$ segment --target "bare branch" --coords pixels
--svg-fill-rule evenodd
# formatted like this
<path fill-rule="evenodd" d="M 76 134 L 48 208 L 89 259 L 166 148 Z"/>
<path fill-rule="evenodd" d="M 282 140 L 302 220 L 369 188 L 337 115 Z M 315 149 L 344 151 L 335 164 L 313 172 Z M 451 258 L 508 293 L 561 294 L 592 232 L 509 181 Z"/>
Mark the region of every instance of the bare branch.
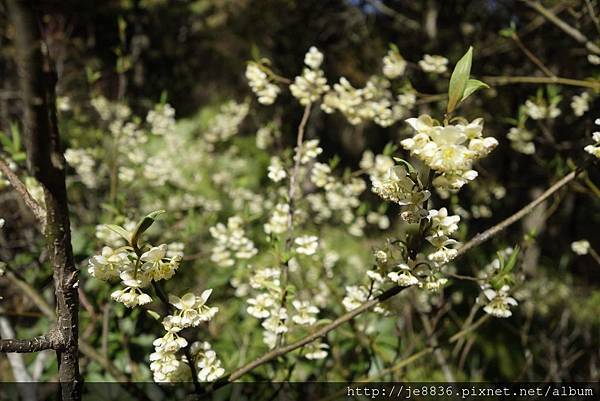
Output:
<path fill-rule="evenodd" d="M 408 17 L 388 6 L 383 2 L 379 0 L 366 0 L 369 4 L 383 14 L 388 16 L 392 18 L 398 22 L 402 26 L 414 31 L 420 31 L 421 25 L 419 22 Z"/>
<path fill-rule="evenodd" d="M 560 189 L 576 178 L 583 170 L 579 169 L 568 174 L 549 188 L 533 201 L 528 204 L 517 212 L 506 219 L 487 230 L 482 233 L 478 234 L 474 237 L 458 250 L 456 257 L 459 257 L 471 249 L 480 245 L 493 237 L 513 224 L 521 219 L 532 211 L 536 207 L 543 202 L 553 194 Z"/>
<path fill-rule="evenodd" d="M 4 160 L 0 159 L 0 170 L 4 176 L 9 182 L 13 188 L 19 195 L 32 212 L 40 224 L 43 232 L 44 226 L 45 228 L 46 213 L 44 209 L 31 195 L 24 184 L 14 172 L 10 168 Z"/>
<path fill-rule="evenodd" d="M 46 334 L 28 339 L 0 339 L 0 352 L 5 353 L 30 353 L 50 349 L 60 349 L 61 342 L 59 333 L 53 328 L 48 334 Z"/>
<path fill-rule="evenodd" d="M 522 83 L 527 84 L 556 84 L 588 88 L 598 90 L 600 90 L 600 81 L 596 80 L 581 80 L 558 77 L 547 77 L 525 76 L 485 76 L 481 79 L 491 85 L 506 85 Z"/>
<path fill-rule="evenodd" d="M 20 0 L 8 0 L 9 15 L 15 31 L 16 58 L 23 106 L 23 123 L 24 141 L 27 152 L 28 169 L 31 175 L 37 179 L 43 188 L 46 211 L 46 223 L 44 231 L 49 258 L 52 266 L 56 300 L 56 327 L 59 332 L 59 343 L 53 342 L 51 346 L 57 350 L 58 366 L 58 379 L 61 385 L 61 396 L 63 400 L 79 400 L 81 396 L 78 354 L 78 272 L 73 259 L 64 167 L 65 163 L 61 148 L 56 114 L 55 93 L 56 74 L 52 71 L 50 62 L 45 59 L 39 24 L 43 19 L 32 10 L 35 2 Z"/>
<path fill-rule="evenodd" d="M 593 53 L 600 54 L 600 48 L 592 42 L 582 33 L 571 25 L 558 18 L 554 13 L 546 8 L 538 2 L 527 0 L 521 0 L 528 6 L 533 9 L 574 39 L 578 42 L 585 45 L 586 48 Z"/>
<path fill-rule="evenodd" d="M 549 77 L 556 77 L 556 75 L 550 70 L 544 64 L 534 53 L 529 50 L 521 40 L 517 33 L 515 31 L 511 37 L 517 45 L 522 51 L 545 75 Z"/>

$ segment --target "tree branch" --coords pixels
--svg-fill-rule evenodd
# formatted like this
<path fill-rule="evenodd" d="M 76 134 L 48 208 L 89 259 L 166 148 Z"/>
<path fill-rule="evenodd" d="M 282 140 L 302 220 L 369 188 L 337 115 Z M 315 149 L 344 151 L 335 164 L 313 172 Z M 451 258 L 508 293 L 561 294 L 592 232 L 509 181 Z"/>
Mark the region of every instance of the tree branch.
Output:
<path fill-rule="evenodd" d="M 46 213 L 44 209 L 31 195 L 24 184 L 14 172 L 10 168 L 4 160 L 0 159 L 0 170 L 13 188 L 15 190 L 32 212 L 40 224 L 43 232 L 46 222 Z"/>
<path fill-rule="evenodd" d="M 5 353 L 30 353 L 50 349 L 60 349 L 62 341 L 58 332 L 54 327 L 46 334 L 28 339 L 0 339 L 0 352 Z"/>
<path fill-rule="evenodd" d="M 538 2 L 527 0 L 520 0 L 544 17 L 578 42 L 585 45 L 588 50 L 593 53 L 600 54 L 600 48 L 592 42 L 582 33 L 571 25 L 563 21 L 552 12 L 544 7 L 543 5 Z"/>
<path fill-rule="evenodd" d="M 517 212 L 484 232 L 478 234 L 459 249 L 456 258 L 467 252 L 471 249 L 485 242 L 493 237 L 531 212 L 536 207 L 561 188 L 573 180 L 584 170 L 578 169 L 568 174 L 560 180 L 550 187 L 537 198 L 525 206 Z"/>
<path fill-rule="evenodd" d="M 30 174 L 37 179 L 43 188 L 46 211 L 46 223 L 44 231 L 49 258 L 52 266 L 56 300 L 56 328 L 59 332 L 60 343 L 53 342 L 52 346 L 57 351 L 58 365 L 58 379 L 61 386 L 61 396 L 63 400 L 80 400 L 81 394 L 78 355 L 78 271 L 73 260 L 64 167 L 65 163 L 61 148 L 56 114 L 55 93 L 56 74 L 51 68 L 51 64 L 44 56 L 43 44 L 39 25 L 43 19 L 33 10 L 35 2 L 23 0 L 8 0 L 9 15 L 15 30 L 16 59 L 23 106 L 23 124 L 25 136 L 24 141 L 27 152 L 27 161 Z"/>
<path fill-rule="evenodd" d="M 527 84 L 556 84 L 588 88 L 598 90 L 600 90 L 600 81 L 596 80 L 581 80 L 558 77 L 548 77 L 526 76 L 485 76 L 480 79 L 491 85 L 506 85 L 522 83 Z"/>

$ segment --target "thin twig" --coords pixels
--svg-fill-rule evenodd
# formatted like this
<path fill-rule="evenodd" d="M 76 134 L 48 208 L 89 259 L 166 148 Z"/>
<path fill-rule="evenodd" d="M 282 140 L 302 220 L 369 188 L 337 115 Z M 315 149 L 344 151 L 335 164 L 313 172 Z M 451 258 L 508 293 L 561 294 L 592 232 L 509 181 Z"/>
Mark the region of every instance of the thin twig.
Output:
<path fill-rule="evenodd" d="M 588 50 L 596 54 L 600 54 L 600 48 L 592 42 L 582 33 L 571 25 L 565 22 L 558 17 L 551 11 L 538 2 L 527 0 L 520 0 L 533 9 L 559 28 L 578 42 L 585 45 Z"/>
<path fill-rule="evenodd" d="M 548 198 L 557 191 L 576 178 L 583 170 L 579 169 L 569 173 L 564 177 L 549 188 L 537 198 L 525 206 L 517 212 L 484 232 L 478 234 L 469 241 L 458 250 L 456 257 L 458 257 L 464 254 L 471 249 L 480 245 L 493 237 L 511 225 L 518 221 L 533 210 L 537 206 Z"/>
<path fill-rule="evenodd" d="M 402 14 L 388 6 L 381 1 L 377 0 L 366 0 L 369 4 L 383 14 L 388 16 L 396 20 L 401 26 L 411 29 L 409 30 L 419 31 L 421 27 L 420 23 Z"/>
<path fill-rule="evenodd" d="M 516 32 L 514 32 L 511 37 L 524 54 L 546 75 L 549 77 L 554 77 L 557 76 L 551 72 L 543 63 L 538 57 L 529 50 L 521 40 Z"/>
<path fill-rule="evenodd" d="M 13 188 L 29 208 L 40 223 L 43 231 L 43 227 L 45 227 L 46 213 L 44 209 L 31 195 L 24 184 L 14 172 L 10 168 L 4 160 L 0 159 L 0 170 Z"/>
<path fill-rule="evenodd" d="M 587 8 L 591 18 L 599 34 L 600 34 L 600 21 L 596 15 L 594 9 L 593 4 L 592 6 L 591 0 L 585 0 L 586 6 Z"/>
<path fill-rule="evenodd" d="M 308 103 L 305 107 L 301 120 L 299 124 L 297 134 L 295 159 L 293 169 L 290 175 L 288 191 L 288 203 L 289 209 L 287 219 L 287 230 L 285 244 L 285 251 L 287 255 L 292 247 L 293 236 L 296 189 L 298 177 L 300 170 L 305 129 L 311 112 L 312 103 Z M 281 294 L 280 307 L 285 308 L 287 293 L 287 286 L 289 279 L 289 258 L 283 262 L 282 271 L 281 288 L 282 290 Z M 284 336 L 279 334 L 277 342 L 280 344 Z"/>
<path fill-rule="evenodd" d="M 596 80 L 581 80 L 558 77 L 546 77 L 524 76 L 485 76 L 481 79 L 488 84 L 500 86 L 500 85 L 523 84 L 555 84 L 588 88 L 598 90 L 600 90 L 600 81 Z"/>

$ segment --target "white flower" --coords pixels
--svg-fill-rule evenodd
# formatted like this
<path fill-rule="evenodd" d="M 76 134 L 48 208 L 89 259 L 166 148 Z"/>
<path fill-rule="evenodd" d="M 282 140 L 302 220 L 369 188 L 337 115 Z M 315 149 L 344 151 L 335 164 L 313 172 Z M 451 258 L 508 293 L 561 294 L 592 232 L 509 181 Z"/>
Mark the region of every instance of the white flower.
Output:
<path fill-rule="evenodd" d="M 577 95 L 573 96 L 570 105 L 573 110 L 574 114 L 579 117 L 589 110 L 589 106 L 590 96 L 588 92 L 584 92 L 580 94 L 582 95 Z"/>
<path fill-rule="evenodd" d="M 257 63 L 249 62 L 247 66 L 245 75 L 252 90 L 258 98 L 259 103 L 266 105 L 270 105 L 274 103 L 280 91 L 279 87 L 271 82 L 267 74 L 261 69 Z"/>
<path fill-rule="evenodd" d="M 74 149 L 70 148 L 65 151 L 64 156 L 67 163 L 74 168 L 85 186 L 89 188 L 96 188 L 98 184 L 98 175 L 96 169 L 96 163 L 92 155 L 92 151 L 84 149 Z"/>
<path fill-rule="evenodd" d="M 600 56 L 593 54 L 589 53 L 591 54 L 588 54 L 587 58 L 589 62 L 590 63 L 594 65 L 600 65 Z"/>
<path fill-rule="evenodd" d="M 305 346 L 305 350 L 304 357 L 309 360 L 318 360 L 323 359 L 327 357 L 328 353 L 329 346 L 327 344 L 323 343 L 319 340 L 310 343 Z"/>
<path fill-rule="evenodd" d="M 321 65 L 323 61 L 324 56 L 323 55 L 316 47 L 312 46 L 306 54 L 304 59 L 304 63 L 309 67 L 313 69 L 318 69 Z"/>
<path fill-rule="evenodd" d="M 432 224 L 430 229 L 433 233 L 433 235 L 440 236 L 445 235 L 447 236 L 455 232 L 458 228 L 458 223 L 460 220 L 460 216 L 456 215 L 448 215 L 448 212 L 446 208 L 442 208 L 438 210 L 429 210 L 428 217 Z"/>
<path fill-rule="evenodd" d="M 176 352 L 188 344 L 186 340 L 178 335 L 177 333 L 182 330 L 182 326 L 179 324 L 180 320 L 174 317 L 169 315 L 163 319 L 162 323 L 166 333 L 164 336 L 154 340 L 153 344 L 157 350 L 162 350 L 168 352 Z"/>
<path fill-rule="evenodd" d="M 458 251 L 452 248 L 448 248 L 449 245 L 456 245 L 459 243 L 455 240 L 451 239 L 444 235 L 437 235 L 433 236 L 429 236 L 426 238 L 437 250 L 428 255 L 428 259 L 433 262 L 438 266 L 445 264 L 452 260 L 456 255 Z"/>
<path fill-rule="evenodd" d="M 600 158 L 600 131 L 597 131 L 592 133 L 592 138 L 595 144 L 591 144 L 584 147 L 584 150 L 597 158 Z M 595 120 L 595 124 L 599 126 L 600 126 L 600 118 L 599 118 Z"/>
<path fill-rule="evenodd" d="M 198 371 L 198 380 L 202 382 L 211 382 L 216 380 L 224 374 L 225 372 L 221 365 L 221 361 L 217 357 L 215 351 L 211 350 L 207 350 L 202 356 L 196 363 Z"/>
<path fill-rule="evenodd" d="M 270 309 L 274 304 L 275 302 L 272 297 L 267 294 L 259 294 L 254 298 L 250 298 L 247 300 L 248 306 L 246 310 L 250 315 L 260 319 L 268 318 L 270 315 Z"/>
<path fill-rule="evenodd" d="M 401 141 L 401 145 L 424 162 L 432 169 L 441 174 L 434 179 L 433 184 L 438 190 L 455 192 L 468 182 L 477 177 L 477 172 L 471 168 L 474 162 L 490 153 L 497 146 L 498 142 L 494 137 L 482 137 L 483 120 L 479 118 L 467 124 L 461 123 L 453 125 L 442 126 L 437 123 L 428 115 L 422 115 L 417 118 L 410 118 L 405 121 L 417 132 L 413 137 Z"/>
<path fill-rule="evenodd" d="M 532 141 L 534 134 L 524 128 L 516 127 L 512 127 L 506 137 L 511 141 L 512 148 L 521 153 L 529 155 L 535 153 L 535 145 Z"/>
<path fill-rule="evenodd" d="M 509 306 L 515 306 L 518 304 L 516 300 L 508 295 L 509 287 L 505 284 L 497 292 L 491 288 L 483 288 L 483 292 L 485 296 L 490 302 L 482 309 L 487 313 L 495 317 L 502 318 L 509 318 L 512 314 Z"/>
<path fill-rule="evenodd" d="M 367 299 L 368 292 L 367 289 L 361 286 L 346 286 L 346 295 L 342 302 L 347 311 L 350 311 L 355 309 L 362 305 Z"/>
<path fill-rule="evenodd" d="M 262 326 L 267 330 L 276 334 L 282 334 L 288 332 L 288 327 L 286 326 L 286 322 L 288 315 L 286 309 L 282 307 L 271 311 L 270 317 L 263 321 Z"/>
<path fill-rule="evenodd" d="M 153 134 L 162 136 L 174 133 L 175 127 L 175 111 L 170 105 L 165 103 L 166 104 L 160 104 L 155 107 L 154 110 L 150 110 L 147 115 L 146 120 L 151 126 L 151 130 Z"/>
<path fill-rule="evenodd" d="M 416 285 L 420 285 L 419 280 L 412 274 L 409 266 L 405 264 L 401 264 L 397 267 L 401 269 L 397 272 L 392 272 L 388 274 L 388 277 L 394 282 L 401 286 L 406 287 Z"/>
<path fill-rule="evenodd" d="M 324 73 L 321 69 L 304 68 L 302 74 L 302 75 L 296 77 L 294 81 L 290 86 L 290 90 L 293 96 L 297 98 L 302 105 L 307 105 L 320 99 L 323 94 L 329 90 Z"/>
<path fill-rule="evenodd" d="M 382 214 L 372 211 L 370 211 L 367 215 L 366 219 L 369 224 L 374 224 L 378 226 L 381 230 L 385 230 L 389 228 L 390 226 L 390 221 L 388 217 L 384 214 Z"/>
<path fill-rule="evenodd" d="M 0 218 L 0 228 L 3 228 L 5 224 L 5 220 L 4 218 Z"/>
<path fill-rule="evenodd" d="M 123 283 L 126 287 L 122 290 L 116 290 L 111 294 L 111 298 L 118 302 L 120 302 L 131 308 L 139 305 L 143 305 L 152 302 L 151 297 L 143 292 L 141 289 L 149 284 L 149 278 L 143 275 L 139 271 L 137 277 L 134 276 L 134 272 L 127 270 L 129 271 L 123 271 L 120 275 Z"/>
<path fill-rule="evenodd" d="M 156 349 L 154 353 L 150 354 L 149 358 L 151 362 L 150 367 L 153 373 L 153 380 L 156 382 L 183 382 L 191 380 L 191 370 L 189 366 L 185 361 L 178 359 L 174 352 L 169 352 L 163 349 Z"/>
<path fill-rule="evenodd" d="M 435 292 L 439 291 L 447 282 L 448 280 L 445 278 L 437 278 L 433 276 L 429 276 L 426 281 L 425 283 L 425 287 L 428 291 Z"/>
<path fill-rule="evenodd" d="M 249 112 L 249 102 L 238 103 L 234 101 L 228 101 L 220 107 L 217 115 L 212 120 L 208 127 L 204 132 L 204 139 L 211 144 L 225 141 L 237 134 L 239 127 Z"/>
<path fill-rule="evenodd" d="M 282 234 L 287 231 L 287 226 L 288 218 L 290 211 L 289 204 L 285 203 L 278 203 L 275 207 L 273 212 L 268 222 L 264 225 L 264 229 L 266 234 Z"/>
<path fill-rule="evenodd" d="M 327 184 L 333 179 L 330 175 L 331 169 L 327 164 L 319 163 L 315 163 L 312 170 L 311 177 L 311 181 L 318 187 L 322 188 L 327 186 Z"/>
<path fill-rule="evenodd" d="M 296 250 L 297 253 L 306 255 L 310 256 L 315 254 L 318 248 L 318 237 L 314 236 L 303 236 L 295 239 L 295 244 L 297 245 Z"/>
<path fill-rule="evenodd" d="M 179 323 L 182 327 L 197 326 L 202 322 L 210 321 L 218 311 L 218 307 L 208 307 L 206 303 L 212 292 L 212 288 L 202 292 L 202 293 L 199 297 L 192 293 L 187 293 L 180 298 L 169 293 L 169 303 L 173 305 L 177 310 L 174 315 L 176 319 L 179 319 Z"/>
<path fill-rule="evenodd" d="M 167 244 L 162 244 L 157 247 L 153 247 L 148 251 L 142 254 L 140 258 L 143 263 L 141 267 L 143 272 L 156 281 L 170 279 L 178 268 L 181 257 L 177 256 L 170 258 L 166 258 L 167 248 Z"/>
<path fill-rule="evenodd" d="M 287 175 L 287 174 L 279 158 L 275 156 L 272 156 L 270 164 L 268 168 L 268 176 L 273 182 L 278 182 L 284 179 Z"/>
<path fill-rule="evenodd" d="M 298 313 L 292 317 L 292 321 L 300 325 L 312 325 L 317 321 L 315 315 L 319 313 L 319 309 L 315 306 L 305 301 L 295 300 L 291 303 Z"/>
<path fill-rule="evenodd" d="M 391 48 L 383 59 L 383 73 L 386 77 L 390 79 L 394 79 L 404 74 L 407 64 L 406 60 L 401 56 L 397 50 L 392 49 Z"/>
<path fill-rule="evenodd" d="M 281 274 L 281 269 L 265 267 L 257 269 L 254 273 L 250 278 L 249 283 L 251 287 L 256 289 L 261 288 L 267 288 L 278 287 L 280 283 L 279 278 Z"/>
<path fill-rule="evenodd" d="M 446 72 L 447 70 L 448 59 L 442 56 L 436 55 L 431 55 L 425 54 L 422 60 L 419 61 L 419 65 L 423 71 L 428 72 L 439 74 Z"/>
<path fill-rule="evenodd" d="M 319 147 L 319 140 L 315 139 L 313 140 L 309 140 L 304 142 L 300 150 L 296 146 L 295 150 L 295 154 L 294 159 L 297 159 L 299 152 L 301 156 L 299 161 L 303 164 L 306 164 L 314 160 L 317 156 L 323 152 L 323 149 Z"/>
<path fill-rule="evenodd" d="M 589 241 L 585 240 L 580 240 L 571 243 L 571 247 L 572 251 L 578 255 L 584 255 L 588 254 L 590 248 L 590 244 Z"/>
<path fill-rule="evenodd" d="M 115 252 L 111 247 L 104 247 L 100 255 L 96 255 L 89 259 L 89 265 L 88 272 L 97 279 L 105 281 L 110 279 L 119 277 L 121 272 L 129 268 L 130 262 L 126 252 Z"/>
<path fill-rule="evenodd" d="M 539 103 L 534 102 L 531 100 L 526 100 L 524 107 L 525 113 L 534 120 L 538 120 L 547 118 L 549 119 L 553 119 L 557 117 L 561 114 L 561 110 L 557 108 L 555 104 L 546 105 L 545 102 Z"/>
<path fill-rule="evenodd" d="M 210 234 L 218 243 L 212 248 L 211 260 L 220 266 L 225 267 L 233 266 L 235 262 L 234 257 L 238 259 L 249 259 L 256 255 L 258 251 L 252 241 L 246 237 L 243 227 L 243 220 L 237 216 L 228 217 L 227 225 L 220 223 L 209 229 Z"/>

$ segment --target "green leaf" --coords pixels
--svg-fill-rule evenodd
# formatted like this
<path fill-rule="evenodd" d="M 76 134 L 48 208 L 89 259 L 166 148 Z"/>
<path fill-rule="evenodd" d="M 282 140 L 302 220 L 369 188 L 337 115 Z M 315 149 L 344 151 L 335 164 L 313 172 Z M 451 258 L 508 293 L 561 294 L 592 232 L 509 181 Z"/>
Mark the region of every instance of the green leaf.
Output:
<path fill-rule="evenodd" d="M 147 310 L 147 312 L 150 316 L 156 320 L 160 320 L 161 318 L 161 316 L 156 312 L 152 310 Z"/>
<path fill-rule="evenodd" d="M 19 127 L 17 123 L 11 123 L 10 126 L 12 135 L 13 149 L 12 153 L 18 153 L 21 149 L 21 137 Z"/>
<path fill-rule="evenodd" d="M 484 88 L 489 88 L 489 85 L 481 81 L 474 79 L 469 79 L 466 84 L 462 97 L 459 103 L 464 101 L 466 99 L 472 94 L 478 90 Z"/>
<path fill-rule="evenodd" d="M 407 167 L 409 172 L 416 171 L 412 164 L 408 162 L 408 161 L 398 157 L 393 157 L 393 161 L 394 159 L 395 161 L 403 164 Z"/>
<path fill-rule="evenodd" d="M 114 232 L 120 236 L 124 239 L 129 243 L 131 239 L 130 234 L 129 232 L 120 226 L 116 225 L 112 225 L 106 224 L 108 225 L 105 225 L 108 229 Z"/>
<path fill-rule="evenodd" d="M 135 250 L 139 250 L 138 244 L 139 238 L 155 221 L 157 217 L 165 212 L 165 210 L 159 210 L 148 214 L 139 222 L 131 238 L 131 245 Z"/>
<path fill-rule="evenodd" d="M 519 253 L 519 248 L 520 247 L 516 246 L 509 259 L 502 269 L 502 272 L 506 274 L 510 273 L 514 268 L 516 264 Z"/>
<path fill-rule="evenodd" d="M 473 48 L 469 46 L 469 50 L 465 54 L 458 62 L 455 67 L 450 80 L 448 95 L 449 95 L 449 99 L 447 109 L 447 113 L 451 113 L 456 107 L 463 95 L 470 73 L 472 61 L 472 54 Z"/>

